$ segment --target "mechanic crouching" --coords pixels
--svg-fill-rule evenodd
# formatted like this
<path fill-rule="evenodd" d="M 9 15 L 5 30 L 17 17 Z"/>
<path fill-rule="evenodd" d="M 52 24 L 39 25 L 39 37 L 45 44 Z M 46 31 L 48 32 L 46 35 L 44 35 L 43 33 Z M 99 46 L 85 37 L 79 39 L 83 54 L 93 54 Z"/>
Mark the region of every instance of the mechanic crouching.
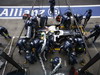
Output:
<path fill-rule="evenodd" d="M 37 61 L 36 58 L 34 51 L 33 53 L 31 46 L 30 48 L 30 44 L 28 44 L 28 39 L 26 38 L 22 38 L 18 41 L 17 45 L 19 49 L 18 53 L 19 51 L 19 54 L 23 55 L 22 54 L 23 51 L 25 54 L 24 56 L 26 60 L 26 62 L 30 62 L 28 63 L 32 64 Z"/>
<path fill-rule="evenodd" d="M 35 48 L 35 53 L 37 58 L 39 58 L 39 53 L 40 55 L 41 51 L 43 40 L 42 41 L 39 37 L 35 37 L 37 38 L 32 39 L 30 43 L 31 47 L 31 48 Z"/>
<path fill-rule="evenodd" d="M 8 30 L 4 27 L 0 26 L 0 34 L 6 39 L 11 39 L 11 37 L 8 32 Z"/>
<path fill-rule="evenodd" d="M 60 48 L 61 50 L 59 51 L 63 50 L 67 53 L 70 53 L 73 49 L 73 42 L 71 41 L 73 41 L 71 37 L 69 41 L 69 37 L 62 45 Z"/>
<path fill-rule="evenodd" d="M 51 32 L 48 32 L 48 34 L 46 42 L 46 54 L 47 54 L 49 50 L 52 54 L 53 52 L 52 48 L 53 50 L 55 45 L 54 39 L 54 35 L 53 37 L 54 34 Z"/>
<path fill-rule="evenodd" d="M 56 73 L 58 69 L 61 68 L 61 63 L 62 59 L 60 57 L 56 57 L 52 59 L 51 58 L 52 70 L 51 75 L 54 75 L 55 71 Z"/>
<path fill-rule="evenodd" d="M 62 44 L 61 49 L 62 49 L 67 53 L 69 64 L 73 65 L 77 63 L 76 54 L 75 50 L 74 49 L 74 42 L 72 37 L 68 37 L 66 41 Z"/>
<path fill-rule="evenodd" d="M 27 38 L 20 38 L 17 43 L 17 47 L 19 48 L 19 52 L 18 50 L 19 54 L 22 54 L 22 52 L 26 52 L 27 48 Z"/>
<path fill-rule="evenodd" d="M 26 62 L 29 62 L 30 64 L 34 64 L 37 60 L 34 52 L 27 50 L 25 56 Z"/>
<path fill-rule="evenodd" d="M 74 40 L 75 50 L 76 54 L 81 54 L 86 51 L 85 45 L 82 38 L 80 37 L 75 37 Z"/>

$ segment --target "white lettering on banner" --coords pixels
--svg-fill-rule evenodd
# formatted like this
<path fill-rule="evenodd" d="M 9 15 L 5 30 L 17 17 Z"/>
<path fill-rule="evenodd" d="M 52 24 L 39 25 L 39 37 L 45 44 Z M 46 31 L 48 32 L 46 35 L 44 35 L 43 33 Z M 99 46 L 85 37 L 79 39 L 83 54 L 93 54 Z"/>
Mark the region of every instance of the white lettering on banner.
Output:
<path fill-rule="evenodd" d="M 14 11 L 14 9 L 11 9 L 10 15 L 8 16 L 12 16 Z"/>
<path fill-rule="evenodd" d="M 19 9 L 15 9 L 14 17 L 15 16 L 17 16 L 18 10 Z"/>
<path fill-rule="evenodd" d="M 31 16 L 34 16 L 34 10 L 31 11 Z"/>
<path fill-rule="evenodd" d="M 8 16 L 8 9 L 4 9 L 2 12 L 1 14 L 0 12 L 0 16 Z"/>
<path fill-rule="evenodd" d="M 29 14 L 31 8 L 32 10 L 31 6 L 0 6 L 0 19 L 21 19 L 21 18 L 23 14 L 24 13 L 28 13 Z M 71 6 L 72 9 L 73 7 L 74 12 L 78 12 L 79 11 L 79 13 L 87 10 L 84 10 L 87 8 L 91 8 L 93 10 L 97 12 L 94 12 L 92 16 L 90 17 L 93 18 L 100 18 L 100 14 L 96 11 L 99 11 L 100 7 L 100 5 L 80 5 L 76 6 Z M 48 6 L 34 6 L 33 11 L 31 13 L 32 16 L 36 15 L 36 17 L 38 13 L 47 15 L 48 17 L 52 17 L 52 16 L 51 12 L 49 8 L 51 7 Z M 61 12 L 62 15 L 66 10 L 67 9 L 69 8 L 66 6 L 62 6 L 60 7 L 61 9 L 60 8 L 59 10 L 59 6 L 55 6 L 54 16 L 56 16 Z M 77 10 L 75 10 L 75 9 L 76 8 L 81 9 L 82 8 L 86 8 L 81 11 Z"/>
<path fill-rule="evenodd" d="M 17 16 L 22 16 L 22 7 L 19 12 L 19 15 Z"/>
<path fill-rule="evenodd" d="M 24 14 L 25 13 L 29 14 L 30 12 L 30 10 L 24 10 Z"/>
<path fill-rule="evenodd" d="M 16 8 L 13 8 L 9 9 L 3 9 L 1 13 L 0 12 L 0 16 L 11 17 L 20 17 L 25 13 L 29 14 L 30 10 L 23 10 L 23 8 L 17 9 L 19 8 L 14 9 Z M 45 14 L 45 10 L 41 10 L 35 9 L 36 10 L 32 10 L 31 15 L 34 16 L 34 15 L 37 16 L 37 14 Z"/>
<path fill-rule="evenodd" d="M 40 10 L 40 14 L 44 14 L 45 12 L 45 10 Z"/>
<path fill-rule="evenodd" d="M 37 16 L 38 12 L 38 10 L 34 10 L 34 15 Z"/>
<path fill-rule="evenodd" d="M 33 15 L 37 16 L 37 14 L 44 14 L 45 12 L 45 10 L 35 10 L 37 9 L 33 10 L 32 9 L 31 16 L 35 16 Z"/>
<path fill-rule="evenodd" d="M 60 14 L 59 10 L 56 9 L 55 12 L 56 15 Z"/>
<path fill-rule="evenodd" d="M 60 13 L 59 8 L 58 10 L 56 7 L 54 11 L 55 15 L 61 14 Z M 52 16 L 52 14 L 49 8 L 48 10 L 48 15 Z"/>

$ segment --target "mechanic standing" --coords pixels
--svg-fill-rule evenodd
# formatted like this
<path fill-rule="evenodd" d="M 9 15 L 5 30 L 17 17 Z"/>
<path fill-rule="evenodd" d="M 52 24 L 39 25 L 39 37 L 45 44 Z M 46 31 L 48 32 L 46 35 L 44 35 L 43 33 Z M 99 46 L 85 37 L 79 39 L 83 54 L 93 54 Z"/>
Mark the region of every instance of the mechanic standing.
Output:
<path fill-rule="evenodd" d="M 0 34 L 6 39 L 11 39 L 11 37 L 8 32 L 8 30 L 4 27 L 0 26 Z"/>
<path fill-rule="evenodd" d="M 44 26 L 47 25 L 48 19 L 48 17 L 47 16 L 42 14 L 38 14 L 37 17 L 40 18 L 40 22 L 39 26 L 42 28 L 46 27 Z"/>
<path fill-rule="evenodd" d="M 62 17 L 61 24 L 63 24 L 65 28 L 66 29 L 70 29 L 71 21 L 71 17 L 72 13 L 69 11 L 65 13 Z"/>
<path fill-rule="evenodd" d="M 86 16 L 84 22 L 84 26 L 83 24 L 84 28 L 85 28 L 87 24 L 87 23 L 90 19 L 90 18 L 92 15 L 92 10 L 90 9 L 86 11 Z"/>
<path fill-rule="evenodd" d="M 91 34 L 87 37 L 85 38 L 88 39 L 94 37 L 93 44 L 99 36 L 100 34 L 100 25 L 96 24 L 98 25 L 94 25 L 96 26 L 90 31 Z"/>
<path fill-rule="evenodd" d="M 54 15 L 54 12 L 55 0 L 49 0 L 50 6 L 50 10 L 53 15 Z"/>
<path fill-rule="evenodd" d="M 29 39 L 33 37 L 33 34 L 36 34 L 33 32 L 35 29 L 35 28 L 31 20 L 27 20 L 25 23 L 26 34 L 25 34 L 28 39 L 29 37 Z"/>
<path fill-rule="evenodd" d="M 34 16 L 31 18 L 33 29 L 34 27 L 37 31 L 38 26 L 39 28 L 37 17 L 35 16 Z"/>
<path fill-rule="evenodd" d="M 74 25 L 78 25 L 77 24 L 80 25 L 82 21 L 83 17 L 83 15 L 79 14 L 74 14 L 74 16 L 76 20 L 75 22 L 74 20 Z M 78 23 L 76 23 L 76 22 L 77 22 Z"/>

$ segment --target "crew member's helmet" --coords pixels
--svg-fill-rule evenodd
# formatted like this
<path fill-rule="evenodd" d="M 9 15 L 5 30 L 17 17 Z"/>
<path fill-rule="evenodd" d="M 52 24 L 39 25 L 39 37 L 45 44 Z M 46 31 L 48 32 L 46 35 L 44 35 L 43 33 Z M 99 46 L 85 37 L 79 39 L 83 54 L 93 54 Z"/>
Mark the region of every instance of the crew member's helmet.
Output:
<path fill-rule="evenodd" d="M 91 13 L 92 13 L 92 9 L 89 9 L 88 12 Z"/>
<path fill-rule="evenodd" d="M 56 15 L 56 20 L 57 22 L 61 22 L 62 15 L 61 17 L 60 13 L 57 17 Z"/>
<path fill-rule="evenodd" d="M 99 28 L 100 27 L 98 23 L 97 25 L 96 23 L 95 28 Z"/>
<path fill-rule="evenodd" d="M 83 44 L 83 42 L 82 38 L 76 38 L 74 39 L 75 43 L 79 44 Z"/>
<path fill-rule="evenodd" d="M 66 13 L 68 17 L 72 16 L 72 15 L 71 11 L 69 11 Z"/>
<path fill-rule="evenodd" d="M 54 60 L 55 62 L 59 62 L 59 57 L 55 57 Z"/>

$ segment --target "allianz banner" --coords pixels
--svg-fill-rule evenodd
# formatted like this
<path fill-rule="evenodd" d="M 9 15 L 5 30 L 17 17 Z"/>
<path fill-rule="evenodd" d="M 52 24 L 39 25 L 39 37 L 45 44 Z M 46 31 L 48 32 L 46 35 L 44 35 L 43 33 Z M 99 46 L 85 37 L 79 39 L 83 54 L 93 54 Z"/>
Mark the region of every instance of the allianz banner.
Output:
<path fill-rule="evenodd" d="M 29 13 L 31 10 L 31 16 L 35 16 L 34 15 L 36 16 L 38 14 L 44 14 L 48 16 L 48 17 L 52 17 L 52 15 L 50 11 L 49 6 L 34 6 L 32 10 L 32 6 L 0 6 L 0 19 L 5 18 L 9 18 L 7 19 L 11 18 L 15 19 L 13 18 L 18 18 L 19 19 L 23 17 L 21 16 L 25 13 Z M 87 5 L 88 6 L 85 5 L 83 6 L 72 6 L 69 8 L 68 6 L 56 6 L 55 9 L 55 16 L 57 16 L 59 14 L 63 14 L 69 10 L 70 9 L 71 9 L 74 14 L 79 14 L 83 15 L 86 11 L 86 10 L 91 9 L 93 10 L 93 12 L 92 16 L 96 17 L 100 16 L 100 5 L 89 5 L 91 6 Z"/>

